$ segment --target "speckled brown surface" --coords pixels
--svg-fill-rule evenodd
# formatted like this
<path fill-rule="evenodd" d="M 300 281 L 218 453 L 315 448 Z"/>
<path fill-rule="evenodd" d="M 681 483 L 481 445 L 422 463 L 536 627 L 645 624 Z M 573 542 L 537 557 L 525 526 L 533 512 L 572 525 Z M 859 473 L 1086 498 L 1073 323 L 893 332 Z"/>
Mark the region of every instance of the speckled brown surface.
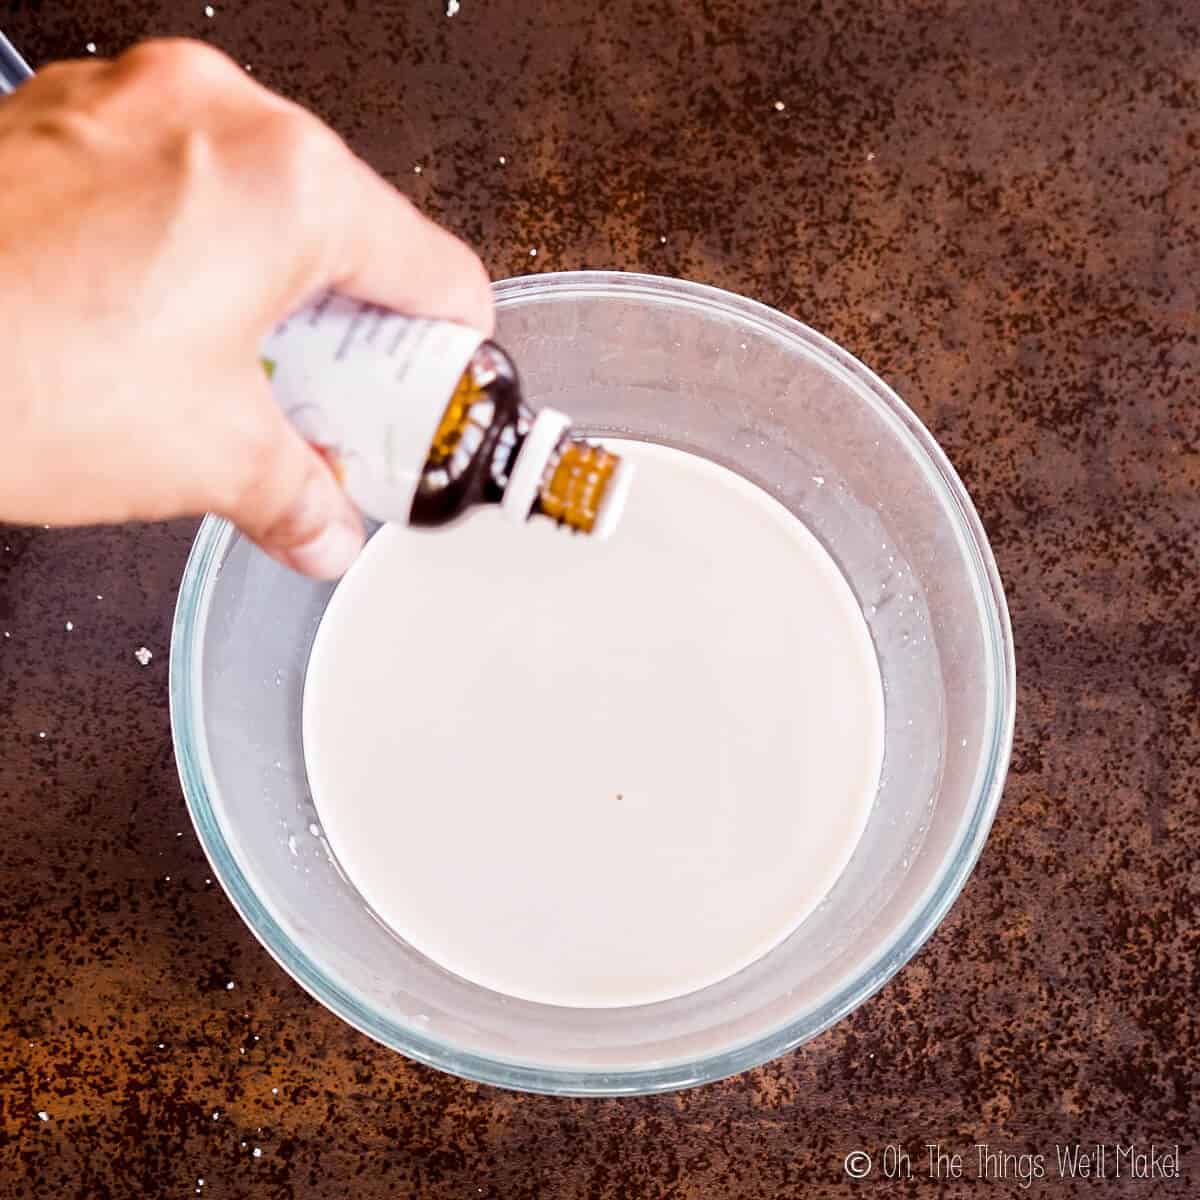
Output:
<path fill-rule="evenodd" d="M 452 20 L 436 0 L 404 5 L 345 0 L 203 3 L 12 0 L 0 22 L 35 62 L 167 32 L 203 35 L 251 65 L 259 79 L 312 106 L 430 211 L 479 244 L 495 275 L 593 265 L 678 274 L 753 295 L 801 317 L 849 347 L 896 385 L 947 448 L 981 509 L 1009 591 L 1020 669 L 1017 738 L 1006 796 L 979 868 L 938 934 L 888 987 L 832 1031 L 781 1062 L 681 1096 L 593 1103 L 498 1093 L 419 1068 L 365 1041 L 307 998 L 265 955 L 208 876 L 175 779 L 166 708 L 167 633 L 191 528 L 0 532 L 0 940 L 0 1197 L 189 1197 L 294 1197 L 802 1197 L 880 1194 L 1197 1196 L 1200 1192 L 1197 1005 L 1200 914 L 1200 170 L 1200 12 L 1190 0 L 892 0 L 741 4 L 734 0 L 668 0 L 661 4 L 466 0 Z M 1076 1183 L 1056 1179 L 1053 1146 L 1078 1139 L 1181 1145 L 1184 1181 Z M 935 1185 L 923 1176 L 928 1141 L 1048 1154 L 1047 1181 Z M 911 1182 L 848 1181 L 844 1155 L 894 1141 L 914 1155 Z"/>

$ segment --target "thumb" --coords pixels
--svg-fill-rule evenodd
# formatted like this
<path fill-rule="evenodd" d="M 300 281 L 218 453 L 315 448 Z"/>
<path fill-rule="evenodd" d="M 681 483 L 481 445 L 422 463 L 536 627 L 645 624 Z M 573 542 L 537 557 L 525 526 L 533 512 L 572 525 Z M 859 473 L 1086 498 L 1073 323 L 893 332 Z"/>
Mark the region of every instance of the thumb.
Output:
<path fill-rule="evenodd" d="M 319 453 L 303 440 L 272 400 L 265 383 L 255 380 L 261 419 L 255 421 L 254 444 L 244 458 L 246 476 L 236 490 L 236 500 L 223 514 L 274 559 L 299 572 L 319 579 L 337 579 L 349 568 L 365 541 L 361 518 Z"/>

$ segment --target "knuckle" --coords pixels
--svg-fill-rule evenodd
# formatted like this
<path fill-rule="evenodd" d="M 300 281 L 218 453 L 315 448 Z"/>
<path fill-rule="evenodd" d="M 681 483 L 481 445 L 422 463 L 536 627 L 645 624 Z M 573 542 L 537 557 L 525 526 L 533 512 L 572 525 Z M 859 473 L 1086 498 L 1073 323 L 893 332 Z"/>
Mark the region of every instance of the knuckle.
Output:
<path fill-rule="evenodd" d="M 308 251 L 325 244 L 324 230 L 328 220 L 328 198 L 331 178 L 335 178 L 341 143 L 334 133 L 302 110 L 284 110 L 268 115 L 262 123 L 260 132 L 263 139 L 261 162 L 270 175 L 273 192 L 281 199 L 291 242 L 298 257 L 303 259 Z"/>
<path fill-rule="evenodd" d="M 232 72 L 240 78 L 241 73 L 227 56 L 214 48 L 198 41 L 179 38 L 153 40 L 141 43 L 122 54 L 114 65 L 117 70 L 137 80 L 156 85 L 166 84 L 191 86 L 201 88 L 217 84 L 225 84 Z"/>
<path fill-rule="evenodd" d="M 335 135 L 318 121 L 301 110 L 288 108 L 274 113 L 264 119 L 262 126 L 268 157 L 283 186 L 294 192 L 306 190 L 315 176 L 328 161 L 337 144 Z"/>

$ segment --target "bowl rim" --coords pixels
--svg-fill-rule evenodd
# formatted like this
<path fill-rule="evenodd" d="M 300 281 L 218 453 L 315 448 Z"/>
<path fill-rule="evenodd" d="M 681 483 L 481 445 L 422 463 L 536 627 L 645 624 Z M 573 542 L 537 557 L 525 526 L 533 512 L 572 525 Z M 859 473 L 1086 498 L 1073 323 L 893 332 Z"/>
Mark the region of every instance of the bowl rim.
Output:
<path fill-rule="evenodd" d="M 983 631 L 992 673 L 989 696 L 992 719 L 973 796 L 938 878 L 866 968 L 815 1009 L 753 1040 L 693 1059 L 633 1070 L 571 1070 L 478 1055 L 380 1017 L 326 975 L 284 931 L 253 890 L 224 839 L 213 812 L 211 796 L 216 787 L 203 733 L 200 642 L 219 565 L 236 530 L 224 519 L 206 516 L 196 536 L 181 580 L 170 645 L 169 696 L 172 733 L 185 802 L 214 873 L 246 925 L 276 962 L 316 1000 L 363 1034 L 415 1060 L 471 1080 L 523 1091 L 580 1096 L 609 1096 L 665 1092 L 725 1078 L 777 1057 L 818 1035 L 878 991 L 926 942 L 960 893 L 981 852 L 1001 797 L 1011 751 L 1015 718 L 1015 658 L 1010 618 L 996 564 L 980 519 L 956 471 L 925 426 L 892 389 L 849 352 L 801 322 L 766 305 L 708 285 L 662 276 L 612 271 L 549 272 L 500 280 L 493 285 L 498 308 L 551 294 L 637 296 L 717 310 L 802 344 L 832 360 L 903 426 L 958 519 L 963 546 L 972 559 L 986 627 Z"/>

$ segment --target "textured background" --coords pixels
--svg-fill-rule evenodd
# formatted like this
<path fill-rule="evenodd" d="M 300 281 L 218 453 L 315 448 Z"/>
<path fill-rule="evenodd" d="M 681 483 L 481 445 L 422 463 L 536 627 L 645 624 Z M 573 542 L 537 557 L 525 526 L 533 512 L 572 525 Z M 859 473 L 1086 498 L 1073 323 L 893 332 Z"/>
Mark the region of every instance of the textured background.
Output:
<path fill-rule="evenodd" d="M 678 274 L 774 303 L 846 345 L 897 387 L 943 443 L 979 506 L 1009 591 L 1020 673 L 1016 746 L 1006 795 L 979 867 L 940 931 L 891 984 L 835 1029 L 781 1061 L 698 1092 L 592 1103 L 507 1094 L 448 1078 L 379 1049 L 325 1013 L 271 963 L 208 877 L 173 771 L 166 701 L 168 623 L 192 527 L 59 532 L 0 528 L 0 1117 L 0 1197 L 157 1197 L 215 1197 L 798 1197 L 938 1193 L 935 1184 L 847 1181 L 840 1165 L 849 1150 L 900 1141 L 916 1159 L 926 1141 L 1047 1153 L 1073 1139 L 1182 1143 L 1186 1180 L 1172 1183 L 993 1183 L 988 1194 L 1195 1197 L 1200 1191 L 1197 1010 L 1200 902 L 1200 427 L 1197 281 L 1200 277 L 1200 11 L 1192 0 L 794 0 L 790 3 L 468 0 L 451 20 L 435 0 L 218 3 L 210 20 L 199 0 L 1 0 L 0 23 L 35 63 L 166 33 L 203 36 L 251 66 L 257 78 L 318 110 L 375 166 L 480 248 L 494 274 L 598 266 Z"/>

